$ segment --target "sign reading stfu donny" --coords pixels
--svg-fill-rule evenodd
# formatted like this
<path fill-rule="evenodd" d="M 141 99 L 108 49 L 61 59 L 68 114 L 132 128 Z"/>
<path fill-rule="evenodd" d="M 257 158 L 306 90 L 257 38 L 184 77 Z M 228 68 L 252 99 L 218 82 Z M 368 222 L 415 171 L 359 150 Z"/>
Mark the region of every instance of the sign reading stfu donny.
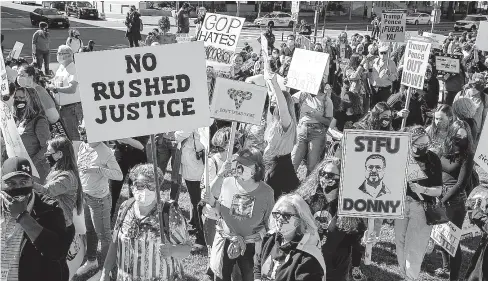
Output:
<path fill-rule="evenodd" d="M 267 88 L 260 86 L 248 83 L 221 78 L 217 78 L 215 86 L 214 95 L 211 106 L 211 118 L 234 121 L 259 125 L 262 118 L 265 100 L 267 95 Z"/>
<path fill-rule="evenodd" d="M 180 130 L 190 130 L 211 125 L 206 78 L 206 67 L 203 42 L 190 42 L 183 44 L 172 44 L 149 47 L 130 48 L 96 52 L 76 53 L 75 58 L 88 141 L 93 142 L 104 141 L 159 133 Z"/>
<path fill-rule="evenodd" d="M 343 145 L 341 171 L 341 184 L 339 192 L 339 216 L 399 219 L 403 218 L 406 190 L 406 181 L 409 149 L 411 140 L 409 133 L 359 130 L 345 130 L 343 137 Z M 350 176 L 352 173 L 359 176 Z"/>
<path fill-rule="evenodd" d="M 212 13 L 207 13 L 200 29 L 196 36 L 198 41 L 204 41 L 206 46 L 212 46 L 227 51 L 234 52 L 236 48 L 241 30 L 246 19 L 244 18 Z"/>

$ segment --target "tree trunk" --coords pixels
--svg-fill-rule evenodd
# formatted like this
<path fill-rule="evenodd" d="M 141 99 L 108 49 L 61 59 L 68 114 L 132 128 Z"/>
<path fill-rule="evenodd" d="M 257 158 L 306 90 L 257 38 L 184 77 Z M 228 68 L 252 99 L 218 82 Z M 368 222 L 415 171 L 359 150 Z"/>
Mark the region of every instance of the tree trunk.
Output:
<path fill-rule="evenodd" d="M 327 1 L 325 2 L 324 13 L 324 23 L 322 31 L 322 36 L 324 36 L 325 35 L 326 23 L 327 8 L 328 8 L 329 1 Z"/>
<path fill-rule="evenodd" d="M 261 13 L 261 11 L 262 1 L 258 1 L 258 11 L 257 18 L 259 18 Z"/>
<path fill-rule="evenodd" d="M 447 14 L 447 18 L 453 20 L 454 22 L 454 3 L 456 2 L 450 1 L 448 7 Z"/>

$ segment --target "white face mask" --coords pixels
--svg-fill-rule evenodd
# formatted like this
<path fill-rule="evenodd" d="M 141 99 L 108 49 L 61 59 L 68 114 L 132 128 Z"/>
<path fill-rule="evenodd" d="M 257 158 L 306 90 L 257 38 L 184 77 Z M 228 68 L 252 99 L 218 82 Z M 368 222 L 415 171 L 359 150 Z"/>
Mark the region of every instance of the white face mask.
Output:
<path fill-rule="evenodd" d="M 22 87 L 27 88 L 33 88 L 34 86 L 33 80 L 28 78 L 29 77 L 23 77 L 19 76 L 17 79 L 18 84 Z"/>
<path fill-rule="evenodd" d="M 296 232 L 297 227 L 298 225 L 298 221 L 296 217 L 291 217 L 288 223 L 282 223 L 278 220 L 275 220 L 276 228 L 276 229 L 282 236 L 287 237 Z"/>
<path fill-rule="evenodd" d="M 155 191 L 151 191 L 146 188 L 142 190 L 134 189 L 133 191 L 134 197 L 137 203 L 141 206 L 148 206 L 152 203 L 153 203 L 156 198 L 156 193 Z"/>
<path fill-rule="evenodd" d="M 243 181 L 247 181 L 251 179 L 253 176 L 252 169 L 248 167 L 238 163 L 236 163 L 235 173 L 235 177 Z"/>

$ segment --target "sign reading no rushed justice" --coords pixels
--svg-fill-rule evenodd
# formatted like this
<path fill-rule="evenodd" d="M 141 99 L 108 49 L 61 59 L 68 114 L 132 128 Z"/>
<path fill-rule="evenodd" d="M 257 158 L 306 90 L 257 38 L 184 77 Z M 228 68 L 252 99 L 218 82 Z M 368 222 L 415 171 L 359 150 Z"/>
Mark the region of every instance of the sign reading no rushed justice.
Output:
<path fill-rule="evenodd" d="M 206 70 L 203 42 L 192 42 L 184 44 L 172 44 L 161 46 L 133 48 L 94 52 L 81 53 L 75 54 L 77 72 L 86 127 L 89 142 L 103 141 L 180 130 L 189 130 L 210 125 L 210 115 L 207 91 Z"/>

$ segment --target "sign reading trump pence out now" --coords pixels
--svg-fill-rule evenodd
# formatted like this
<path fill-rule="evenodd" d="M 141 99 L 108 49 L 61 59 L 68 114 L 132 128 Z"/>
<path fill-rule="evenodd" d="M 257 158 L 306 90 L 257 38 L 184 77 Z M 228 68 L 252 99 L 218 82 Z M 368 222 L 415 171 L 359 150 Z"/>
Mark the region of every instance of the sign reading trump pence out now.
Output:
<path fill-rule="evenodd" d="M 293 57 L 287 77 L 287 82 L 286 86 L 316 95 L 319 91 L 325 69 L 328 63 L 329 54 L 301 49 L 295 49 Z"/>
<path fill-rule="evenodd" d="M 410 134 L 402 132 L 393 132 L 354 130 L 345 130 L 343 137 L 343 145 L 341 171 L 341 184 L 339 192 L 339 216 L 381 218 L 403 218 L 404 212 L 408 156 L 410 145 Z M 351 177 L 351 172 L 358 176 Z"/>
<path fill-rule="evenodd" d="M 267 88 L 260 86 L 248 83 L 221 78 L 217 78 L 215 86 L 214 95 L 211 106 L 211 117 L 218 119 L 234 121 L 259 125 L 261 122 L 264 105 L 267 94 Z"/>
<path fill-rule="evenodd" d="M 405 42 L 406 17 L 406 13 L 382 13 L 380 41 L 385 42 Z"/>
<path fill-rule="evenodd" d="M 203 42 L 191 42 L 184 44 L 170 44 L 162 46 L 131 48 L 94 52 L 79 53 L 75 55 L 82 104 L 88 139 L 91 142 L 104 141 L 159 133 L 180 130 L 191 130 L 196 128 L 208 126 L 210 122 L 210 116 L 206 78 L 206 69 Z"/>
<path fill-rule="evenodd" d="M 430 53 L 431 47 L 431 43 L 421 42 L 408 40 L 404 56 L 403 72 L 402 75 L 401 84 L 407 86 L 412 87 L 418 89 L 423 89 L 424 82 L 426 70 L 428 65 L 428 61 Z"/>

